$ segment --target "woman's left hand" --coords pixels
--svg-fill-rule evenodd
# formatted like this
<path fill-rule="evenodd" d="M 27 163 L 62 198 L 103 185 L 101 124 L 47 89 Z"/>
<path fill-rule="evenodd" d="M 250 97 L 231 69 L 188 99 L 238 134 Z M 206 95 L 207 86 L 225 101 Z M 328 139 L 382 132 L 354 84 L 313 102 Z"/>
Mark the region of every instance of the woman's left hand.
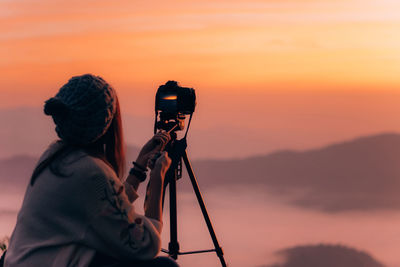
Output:
<path fill-rule="evenodd" d="M 157 133 L 145 144 L 141 150 L 137 159 L 136 162 L 142 165 L 143 166 L 147 166 L 147 164 L 150 158 L 151 157 L 156 153 L 162 151 L 170 140 L 171 139 L 170 134 L 163 130 L 161 130 L 161 131 Z"/>

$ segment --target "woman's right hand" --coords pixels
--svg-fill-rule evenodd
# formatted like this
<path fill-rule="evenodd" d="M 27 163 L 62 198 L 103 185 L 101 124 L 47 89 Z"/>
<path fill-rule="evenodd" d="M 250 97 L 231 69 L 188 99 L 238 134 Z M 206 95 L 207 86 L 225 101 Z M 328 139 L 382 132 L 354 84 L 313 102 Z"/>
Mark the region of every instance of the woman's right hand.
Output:
<path fill-rule="evenodd" d="M 163 150 L 170 140 L 171 139 L 170 134 L 163 130 L 162 130 L 157 133 L 144 145 L 139 154 L 137 158 L 136 162 L 144 167 L 147 167 L 148 162 L 149 162 L 154 154 L 159 153 Z"/>
<path fill-rule="evenodd" d="M 168 170 L 172 162 L 172 161 L 168 155 L 168 153 L 167 151 L 163 151 L 160 156 L 159 156 L 155 162 L 154 166 L 151 172 L 153 174 L 159 174 L 161 177 L 163 181 Z"/>
<path fill-rule="evenodd" d="M 162 202 L 163 188 L 165 176 L 171 164 L 172 160 L 168 156 L 168 154 L 165 150 L 161 155 L 156 161 L 150 175 L 149 185 L 147 189 L 145 202 L 144 204 L 145 216 L 155 219 L 162 222 Z"/>

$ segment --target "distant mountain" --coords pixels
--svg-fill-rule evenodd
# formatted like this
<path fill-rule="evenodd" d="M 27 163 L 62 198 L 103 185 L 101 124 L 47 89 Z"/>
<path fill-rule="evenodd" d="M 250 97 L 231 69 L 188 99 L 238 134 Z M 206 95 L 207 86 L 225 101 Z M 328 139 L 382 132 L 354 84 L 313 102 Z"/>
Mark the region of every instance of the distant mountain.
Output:
<path fill-rule="evenodd" d="M 25 190 L 26 186 L 35 166 L 38 159 L 32 156 L 25 156 L 21 155 L 19 156 L 15 156 L 8 159 L 0 160 L 0 181 L 1 189 L 5 189 L 8 190 L 13 189 L 18 191 Z"/>
<path fill-rule="evenodd" d="M 264 187 L 268 192 L 284 198 L 291 203 L 300 206 L 329 212 L 357 210 L 400 209 L 400 134 L 383 134 L 381 135 L 371 136 L 336 144 L 318 149 L 301 152 L 291 151 L 283 151 L 264 156 L 259 156 L 240 160 L 218 161 L 200 161 L 193 164 L 198 177 L 203 187 L 228 187 L 234 184 L 239 184 L 245 187 L 250 186 Z"/>
<path fill-rule="evenodd" d="M 38 157 L 31 156 L 19 155 L 6 159 L 0 160 L 0 194 L 2 189 L 21 191 L 25 190 L 26 186 L 33 171 L 38 161 Z M 130 162 L 136 158 L 139 152 L 139 148 L 132 146 L 127 146 L 126 156 L 127 160 L 127 167 Z"/>
<path fill-rule="evenodd" d="M 384 265 L 380 263 L 365 252 L 362 252 L 352 248 L 338 245 L 317 245 L 299 246 L 282 250 L 278 252 L 278 255 L 284 257 L 284 262 L 279 264 L 260 266 L 261 267 L 338 267 L 384 267 Z"/>
<path fill-rule="evenodd" d="M 395 210 L 400 209 L 400 134 L 383 134 L 374 136 L 365 137 L 309 151 L 283 151 L 264 156 L 260 156 L 236 160 L 221 160 L 193 161 L 193 167 L 202 190 L 216 188 L 230 188 L 236 186 L 247 188 L 258 188 L 287 202 L 294 205 L 326 212 L 333 212 L 359 210 L 365 211 L 390 209 Z M 33 157 L 19 156 L 0 161 L 0 187 L 14 185 L 18 187 L 26 183 L 37 159 Z M 128 153 L 128 159 L 133 160 L 137 154 L 137 148 L 129 148 Z"/>

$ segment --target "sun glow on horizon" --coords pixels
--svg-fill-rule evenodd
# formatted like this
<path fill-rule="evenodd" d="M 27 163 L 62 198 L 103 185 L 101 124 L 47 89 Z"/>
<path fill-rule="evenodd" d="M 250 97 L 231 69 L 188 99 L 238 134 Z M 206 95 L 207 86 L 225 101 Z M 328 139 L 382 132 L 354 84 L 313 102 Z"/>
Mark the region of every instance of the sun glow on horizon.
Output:
<path fill-rule="evenodd" d="M 112 1 L 97 1 L 95 6 L 92 1 L 57 1 L 43 0 L 35 4 L 25 0 L 0 2 L 1 55 L 0 70 L 0 84 L 3 95 L 1 105 L 33 104 L 28 98 L 19 103 L 15 100 L 22 95 L 46 95 L 71 76 L 89 72 L 101 75 L 117 84 L 122 94 L 129 94 L 132 90 L 139 94 L 171 78 L 198 86 L 209 92 L 216 91 L 225 92 L 245 88 L 250 93 L 278 90 L 398 90 L 400 83 L 400 37 L 398 33 L 400 29 L 400 2 L 387 0 L 315 1 L 304 0 L 266 1 L 183 1 L 141 3 L 124 0 Z"/>

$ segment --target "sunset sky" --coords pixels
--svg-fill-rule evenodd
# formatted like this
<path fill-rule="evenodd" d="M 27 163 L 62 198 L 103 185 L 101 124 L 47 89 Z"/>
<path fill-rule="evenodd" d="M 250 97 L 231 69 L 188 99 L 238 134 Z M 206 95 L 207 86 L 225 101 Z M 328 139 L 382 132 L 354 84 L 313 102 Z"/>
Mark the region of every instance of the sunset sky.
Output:
<path fill-rule="evenodd" d="M 75 0 L 66 1 L 52 0 L 33 1 L 21 0 L 0 0 L 0 88 L 1 92 L 0 107 L 39 106 L 73 75 L 92 73 L 101 75 L 117 89 L 124 113 L 147 118 L 153 117 L 153 104 L 156 87 L 170 79 L 178 80 L 183 85 L 196 88 L 199 100 L 196 127 L 205 131 L 226 125 L 225 134 L 240 129 L 269 133 L 273 136 L 254 136 L 257 144 L 265 138 L 280 139 L 281 143 L 272 149 L 287 147 L 304 148 L 369 133 L 400 130 L 400 121 L 394 116 L 400 112 L 400 33 L 400 2 L 396 0 L 275 0 L 253 1 L 238 0 L 214 1 L 139 1 L 119 0 L 111 1 L 93 0 L 89 1 Z M 297 131 L 300 139 L 285 138 Z"/>
<path fill-rule="evenodd" d="M 126 143 L 139 147 L 151 137 L 154 112 L 154 99 L 157 87 L 169 80 L 178 80 L 182 86 L 195 87 L 198 101 L 189 136 L 189 154 L 192 160 L 239 158 L 270 153 L 283 149 L 310 150 L 364 136 L 386 133 L 400 133 L 400 0 L 120 0 L 0 0 L 0 134 L 0 163 L 8 167 L 7 158 L 19 154 L 37 157 L 55 136 L 51 119 L 43 114 L 43 102 L 55 95 L 60 87 L 72 76 L 88 73 L 99 75 L 114 86 L 118 94 L 123 116 Z M 239 183 L 203 191 L 212 218 L 232 266 L 266 266 L 266 259 L 278 249 L 305 244 L 344 244 L 370 253 L 390 267 L 400 266 L 398 253 L 400 216 L 398 212 L 371 213 L 367 210 L 353 213 L 325 214 L 319 211 L 290 206 L 286 200 L 269 196 L 270 184 L 265 187 L 251 186 L 252 177 L 244 177 Z M 206 248 L 210 241 L 199 214 L 191 193 L 182 194 L 182 214 L 187 223 L 182 223 L 183 250 Z M 0 197 L 0 236 L 11 233 L 22 197 L 4 189 Z M 398 182 L 386 183 L 379 174 L 370 181 L 361 175 L 348 182 L 353 185 L 376 182 L 377 191 L 387 188 L 396 190 Z M 192 266 L 217 266 L 218 262 L 207 265 L 201 259 L 209 256 L 188 256 L 180 261 Z M 382 152 L 382 162 L 394 162 L 392 168 L 382 170 L 396 176 L 399 163 Z M 385 203 L 381 198 L 357 191 L 354 195 Z M 336 198 L 350 202 L 350 193 L 339 191 Z M 332 158 L 332 171 L 339 176 L 348 168 L 335 169 L 336 158 Z M 362 162 L 357 156 L 348 160 L 349 165 Z M 5 181 L 15 176 L 4 172 L 0 176 Z M 298 186 L 298 173 L 294 173 L 292 187 Z M 345 187 L 346 183 L 331 179 L 333 184 Z M 320 166 L 311 161 L 309 165 L 315 167 L 319 176 Z M 322 190 L 326 197 L 328 202 L 334 198 Z M 367 144 L 365 159 L 371 154 Z M 282 163 L 282 170 L 287 170 L 287 163 Z M 200 185 L 208 180 L 199 177 Z M 308 203 L 320 204 L 316 198 Z M 276 193 L 285 195 L 286 189 Z M 213 255 L 207 259 L 217 261 Z"/>

